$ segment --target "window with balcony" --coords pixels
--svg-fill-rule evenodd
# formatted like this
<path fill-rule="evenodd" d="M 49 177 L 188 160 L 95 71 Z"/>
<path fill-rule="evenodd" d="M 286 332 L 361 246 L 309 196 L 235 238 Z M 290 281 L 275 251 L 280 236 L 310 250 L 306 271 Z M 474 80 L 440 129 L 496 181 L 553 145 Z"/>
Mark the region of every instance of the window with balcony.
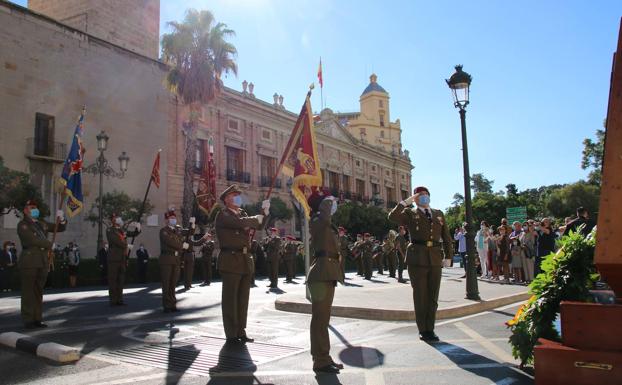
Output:
<path fill-rule="evenodd" d="M 393 202 L 395 201 L 394 190 L 393 188 L 386 187 L 386 198 L 387 202 Z"/>
<path fill-rule="evenodd" d="M 401 199 L 404 200 L 408 198 L 408 191 L 404 190 L 401 190 Z"/>
<path fill-rule="evenodd" d="M 372 195 L 374 195 L 375 196 L 380 194 L 380 190 L 379 185 L 375 183 L 371 183 L 372 189 Z"/>
<path fill-rule="evenodd" d="M 333 196 L 338 196 L 339 188 L 340 190 L 339 176 L 340 175 L 335 172 L 329 171 L 329 187 Z"/>
<path fill-rule="evenodd" d="M 350 176 L 346 175 L 343 175 L 342 178 L 343 183 L 342 184 L 342 189 L 347 192 L 349 192 L 351 191 L 350 180 Z"/>
<path fill-rule="evenodd" d="M 365 181 L 357 178 L 356 181 L 356 188 L 357 200 L 361 200 L 366 196 Z"/>
<path fill-rule="evenodd" d="M 382 113 L 380 114 L 379 115 L 380 126 L 384 127 L 385 125 L 384 113 L 383 115 Z M 384 137 L 383 135 L 382 137 Z"/>
<path fill-rule="evenodd" d="M 244 165 L 245 151 L 235 148 L 226 146 L 226 160 L 227 176 L 227 180 L 232 181 L 243 183 L 250 183 L 250 174 L 244 171 Z"/>
<path fill-rule="evenodd" d="M 40 113 L 36 113 L 35 120 L 34 147 L 34 155 L 43 156 L 54 156 L 54 126 L 55 120 L 53 116 Z"/>
<path fill-rule="evenodd" d="M 260 187 L 268 187 L 272 184 L 272 179 L 276 171 L 276 159 L 271 157 L 265 156 L 260 156 Z"/>

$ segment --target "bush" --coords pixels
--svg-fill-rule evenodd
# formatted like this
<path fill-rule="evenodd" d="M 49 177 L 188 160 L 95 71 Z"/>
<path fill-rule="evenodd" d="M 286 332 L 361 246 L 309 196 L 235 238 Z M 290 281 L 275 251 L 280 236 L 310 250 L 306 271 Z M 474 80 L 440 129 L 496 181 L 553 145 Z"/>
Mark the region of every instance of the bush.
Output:
<path fill-rule="evenodd" d="M 583 237 L 580 232 L 573 233 L 561 239 L 561 247 L 557 253 L 548 255 L 542 262 L 541 268 L 543 272 L 536 277 L 530 286 L 531 298 L 519 309 L 514 318 L 506 323 L 512 334 L 509 339 L 512 349 L 513 356 L 521 360 L 521 366 L 533 363 L 533 350 L 539 338 L 544 338 L 555 341 L 560 341 L 560 336 L 554 326 L 554 322 L 558 316 L 561 301 L 576 301 L 591 302 L 591 296 L 589 291 L 599 277 L 593 263 L 596 229 L 587 237 Z"/>

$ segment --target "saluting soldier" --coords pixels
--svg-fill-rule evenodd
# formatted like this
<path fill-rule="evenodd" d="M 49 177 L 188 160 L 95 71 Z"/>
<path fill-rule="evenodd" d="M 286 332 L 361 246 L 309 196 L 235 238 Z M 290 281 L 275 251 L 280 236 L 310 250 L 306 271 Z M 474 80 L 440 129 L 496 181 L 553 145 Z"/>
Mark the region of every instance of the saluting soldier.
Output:
<path fill-rule="evenodd" d="M 270 228 L 270 236 L 264 240 L 264 245 L 269 265 L 269 272 L 270 284 L 267 286 L 270 288 L 277 288 L 278 286 L 279 264 L 281 255 L 282 245 L 282 241 L 278 234 L 278 228 Z"/>
<path fill-rule="evenodd" d="M 159 234 L 161 250 L 159 258 L 159 264 L 161 277 L 163 309 L 165 313 L 173 312 L 177 312 L 175 289 L 180 276 L 181 254 L 183 250 L 188 250 L 190 245 L 185 241 L 180 227 L 177 226 L 177 219 L 174 210 L 170 210 L 165 213 L 166 225 L 161 229 Z"/>
<path fill-rule="evenodd" d="M 23 210 L 24 218 L 18 223 L 17 230 L 22 246 L 22 251 L 18 262 L 21 284 L 21 316 L 26 328 L 44 328 L 48 326 L 42 322 L 42 307 L 43 291 L 51 263 L 47 254 L 57 246 L 47 239 L 48 232 L 53 232 L 55 224 L 40 219 L 40 213 L 37 204 L 34 200 L 28 200 Z M 56 216 L 59 223 L 57 231 L 61 232 L 65 230 L 66 224 L 62 210 L 58 210 Z"/>
<path fill-rule="evenodd" d="M 343 283 L 343 275 L 339 261 L 339 251 L 340 247 L 337 228 L 332 224 L 331 218 L 337 207 L 337 202 L 333 197 L 316 191 L 307 200 L 312 213 L 309 227 L 311 238 L 311 244 L 314 251 L 313 258 L 308 274 L 307 281 L 312 303 L 312 317 L 310 327 L 311 351 L 313 362 L 313 368 L 314 372 L 337 373 L 343 368 L 343 364 L 335 363 L 330 354 L 330 341 L 328 329 L 335 288 L 338 281 Z"/>
<path fill-rule="evenodd" d="M 215 246 L 212 235 L 211 233 L 207 232 L 206 235 L 206 242 L 202 245 L 201 250 L 202 256 L 203 278 L 202 286 L 208 286 L 211 284 L 212 276 L 212 269 L 213 253 Z"/>
<path fill-rule="evenodd" d="M 395 241 L 395 248 L 397 256 L 398 264 L 398 282 L 403 283 L 407 282 L 403 278 L 403 271 L 406 264 L 406 252 L 408 241 L 406 238 L 406 230 L 404 226 L 399 226 L 399 233 Z"/>
<path fill-rule="evenodd" d="M 407 248 L 407 259 L 408 271 L 412 287 L 416 320 L 420 339 L 426 341 L 439 341 L 438 336 L 434 333 L 435 319 L 438 306 L 438 297 L 440 288 L 442 264 L 443 258 L 451 258 L 453 251 L 452 241 L 442 211 L 430 208 L 430 194 L 428 189 L 422 186 L 414 189 L 414 195 L 399 203 L 388 215 L 390 220 L 407 227 L 410 233 L 411 241 Z M 417 207 L 409 207 L 414 202 Z"/>
<path fill-rule="evenodd" d="M 231 185 L 219 196 L 225 206 L 217 215 L 215 219 L 215 231 L 220 248 L 220 252 L 218 257 L 219 271 L 222 278 L 222 295 L 221 304 L 224 330 L 228 343 L 240 342 L 244 343 L 255 341 L 246 335 L 247 314 L 252 275 L 254 270 L 253 259 L 250 252 L 250 242 L 249 229 L 261 229 L 265 216 L 269 213 L 270 201 L 266 200 L 261 203 L 265 215 L 249 216 L 240 208 L 242 204 L 241 191 L 237 185 Z"/>
<path fill-rule="evenodd" d="M 286 236 L 287 242 L 284 247 L 283 258 L 284 262 L 286 266 L 286 283 L 292 283 L 295 276 L 296 263 L 296 259 L 298 248 L 298 244 L 295 237 L 290 235 Z"/>
<path fill-rule="evenodd" d="M 134 221 L 129 225 L 134 227 L 134 230 L 126 233 L 122 228 L 124 223 L 122 217 L 113 213 L 111 216 L 111 226 L 107 229 L 106 233 L 109 249 L 107 261 L 108 269 L 109 302 L 110 306 L 121 306 L 126 305 L 123 300 L 123 289 L 128 257 L 133 245 L 127 243 L 127 236 L 134 237 L 140 233 L 140 223 Z"/>

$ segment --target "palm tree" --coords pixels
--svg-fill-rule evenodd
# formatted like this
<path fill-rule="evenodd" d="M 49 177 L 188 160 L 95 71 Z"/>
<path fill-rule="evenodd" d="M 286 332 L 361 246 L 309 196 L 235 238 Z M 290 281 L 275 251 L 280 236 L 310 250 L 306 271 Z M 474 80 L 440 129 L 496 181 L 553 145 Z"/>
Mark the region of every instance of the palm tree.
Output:
<path fill-rule="evenodd" d="M 226 24 L 216 22 L 212 13 L 206 10 L 188 9 L 183 22 L 168 22 L 173 31 L 162 36 L 162 53 L 163 59 L 170 68 L 166 80 L 167 86 L 183 104 L 189 107 L 190 112 L 187 120 L 182 126 L 182 131 L 185 137 L 184 185 L 182 209 L 183 224 L 187 224 L 192 212 L 194 202 L 193 181 L 193 158 L 196 153 L 197 146 L 196 133 L 198 118 L 201 105 L 209 103 L 216 98 L 223 88 L 222 74 L 232 73 L 237 75 L 237 65 L 235 61 L 237 50 L 227 39 L 235 35 L 234 31 L 227 28 Z"/>

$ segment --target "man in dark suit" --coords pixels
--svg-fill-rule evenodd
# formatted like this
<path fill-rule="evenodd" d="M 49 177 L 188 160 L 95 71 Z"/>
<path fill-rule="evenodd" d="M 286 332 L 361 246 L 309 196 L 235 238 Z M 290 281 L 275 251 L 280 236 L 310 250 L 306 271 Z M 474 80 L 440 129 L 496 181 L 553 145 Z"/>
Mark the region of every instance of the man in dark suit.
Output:
<path fill-rule="evenodd" d="M 572 232 L 577 232 L 581 226 L 583 226 L 580 231 L 583 236 L 586 236 L 590 233 L 594 226 L 594 223 L 590 221 L 589 217 L 589 213 L 587 209 L 583 207 L 578 207 L 576 213 L 578 217 L 567 224 L 563 234 L 568 236 L 572 230 Z"/>
<path fill-rule="evenodd" d="M 145 245 L 141 243 L 138 250 L 136 251 L 137 261 L 137 273 L 138 277 L 137 278 L 139 283 L 147 283 L 147 271 L 149 258 L 149 254 L 148 250 L 143 246 Z"/>
<path fill-rule="evenodd" d="M 438 336 L 434 333 L 435 319 L 438 306 L 438 298 L 440 287 L 442 263 L 444 258 L 449 259 L 453 254 L 452 240 L 442 211 L 430 208 L 430 198 L 429 190 L 424 186 L 414 189 L 414 195 L 399 203 L 388 215 L 390 220 L 408 228 L 410 233 L 411 241 L 407 249 L 407 258 L 408 271 L 412 287 L 415 312 L 420 339 L 426 341 L 439 341 Z M 416 207 L 410 207 L 412 203 L 416 203 Z"/>
<path fill-rule="evenodd" d="M 222 295 L 221 304 L 223 323 L 226 338 L 228 343 L 243 343 L 255 341 L 246 335 L 246 326 L 250 288 L 254 269 L 253 260 L 250 250 L 250 242 L 249 229 L 262 229 L 265 216 L 269 213 L 270 201 L 266 200 L 262 202 L 263 215 L 249 216 L 239 207 L 242 205 L 241 192 L 237 185 L 231 185 L 219 196 L 225 207 L 215 217 L 215 230 L 220 250 L 218 257 L 218 266 L 222 281 Z"/>

